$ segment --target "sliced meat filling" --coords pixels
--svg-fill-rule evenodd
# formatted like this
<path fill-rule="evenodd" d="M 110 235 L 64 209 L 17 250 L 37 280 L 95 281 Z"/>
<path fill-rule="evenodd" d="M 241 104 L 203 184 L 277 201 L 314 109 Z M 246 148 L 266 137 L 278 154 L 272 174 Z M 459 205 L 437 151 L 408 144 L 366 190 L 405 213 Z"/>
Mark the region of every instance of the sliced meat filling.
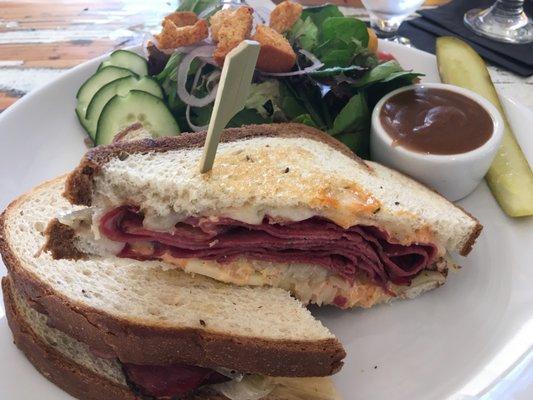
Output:
<path fill-rule="evenodd" d="M 202 386 L 221 383 L 231 379 L 213 370 L 196 366 L 183 365 L 179 364 L 165 366 L 141 365 L 123 363 L 122 367 L 127 378 L 128 384 L 136 393 L 146 397 L 153 398 L 158 400 L 175 399 L 188 394 L 192 393 Z"/>
<path fill-rule="evenodd" d="M 353 283 L 360 272 L 365 272 L 372 281 L 385 285 L 390 282 L 399 285 L 408 285 L 415 276 L 434 262 L 437 256 L 437 246 L 427 243 L 418 243 L 405 246 L 392 242 L 385 232 L 370 226 L 355 226 L 345 229 L 326 219 L 315 217 L 297 222 L 286 221 L 281 222 L 266 216 L 261 224 L 254 225 L 228 218 L 189 218 L 176 224 L 172 232 L 159 232 L 143 228 L 143 215 L 134 206 L 123 206 L 106 213 L 100 221 L 100 232 L 109 239 L 126 244 L 117 256 L 142 260 L 160 259 L 166 253 L 177 259 L 195 258 L 216 261 L 223 264 L 239 258 L 277 262 L 319 265 Z"/>

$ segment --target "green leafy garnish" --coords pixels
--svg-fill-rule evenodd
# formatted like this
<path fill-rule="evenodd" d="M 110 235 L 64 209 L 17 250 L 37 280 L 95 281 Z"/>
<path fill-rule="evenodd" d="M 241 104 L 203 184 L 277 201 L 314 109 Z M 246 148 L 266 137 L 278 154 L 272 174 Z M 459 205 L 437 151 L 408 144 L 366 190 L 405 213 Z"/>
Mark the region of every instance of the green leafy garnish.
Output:
<path fill-rule="evenodd" d="M 337 135 L 343 132 L 355 132 L 364 129 L 368 123 L 369 113 L 364 93 L 358 93 L 352 97 L 344 107 L 343 107 L 334 120 L 333 126 L 329 131 L 330 134 Z"/>
<path fill-rule="evenodd" d="M 318 42 L 318 28 L 309 16 L 305 20 L 299 19 L 292 28 L 289 32 L 289 40 L 293 43 L 298 47 L 309 51 L 313 51 Z"/>
<path fill-rule="evenodd" d="M 307 8 L 302 12 L 301 19 L 304 20 L 310 17 L 311 19 L 317 27 L 322 27 L 323 22 L 328 18 L 333 17 L 344 17 L 344 16 L 337 6 L 331 5 L 324 5 L 326 6 L 313 7 Z"/>
<path fill-rule="evenodd" d="M 369 38 L 367 29 L 364 22 L 351 17 L 329 17 L 323 21 L 321 36 L 324 41 L 340 41 L 347 44 L 356 43 L 358 47 L 367 47 Z"/>
<path fill-rule="evenodd" d="M 401 77 L 408 77 L 413 79 L 423 74 L 412 73 L 412 72 L 403 70 L 403 69 L 397 61 L 389 61 L 378 65 L 374 68 L 369 71 L 359 80 L 353 84 L 357 87 L 362 87 L 370 85 L 379 82 L 388 82 L 394 79 Z"/>
<path fill-rule="evenodd" d="M 305 124 L 326 131 L 361 156 L 368 156 L 368 149 L 370 129 L 370 117 L 374 106 L 383 96 L 395 89 L 412 83 L 420 74 L 405 70 L 395 61 L 382 62 L 368 49 L 369 35 L 365 23 L 353 17 L 345 16 L 334 4 L 304 9 L 300 18 L 285 35 L 298 55 L 297 68 L 304 69 L 312 64 L 312 57 L 303 53 L 310 52 L 323 64 L 318 70 L 299 75 L 275 77 L 260 74 L 256 75 L 244 108 L 230 121 L 229 126 L 291 121 Z M 185 116 L 186 106 L 176 94 L 176 74 L 184 53 L 175 52 L 169 59 L 165 67 L 155 78 L 163 86 L 167 103 L 183 131 L 191 131 Z M 218 11 L 220 4 L 218 0 L 183 0 L 177 10 L 208 14 Z M 208 125 L 213 105 L 190 109 L 190 120 L 195 126 Z M 214 70 L 217 66 L 205 65 L 194 93 L 200 97 L 207 93 L 206 76 Z M 189 70 L 189 87 L 199 64 L 197 60 Z"/>

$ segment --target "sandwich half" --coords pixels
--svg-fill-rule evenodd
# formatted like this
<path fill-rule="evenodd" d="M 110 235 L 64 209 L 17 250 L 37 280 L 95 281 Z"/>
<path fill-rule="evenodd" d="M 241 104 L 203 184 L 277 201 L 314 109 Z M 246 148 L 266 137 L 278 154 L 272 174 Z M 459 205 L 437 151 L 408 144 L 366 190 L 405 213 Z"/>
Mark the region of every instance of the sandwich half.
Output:
<path fill-rule="evenodd" d="M 328 376 L 340 370 L 345 353 L 340 343 L 304 306 L 282 289 L 240 287 L 227 285 L 202 276 L 192 276 L 177 269 L 168 269 L 160 262 L 140 262 L 124 258 L 87 256 L 82 260 L 55 260 L 41 249 L 45 242 L 44 230 L 57 211 L 72 212 L 74 208 L 61 196 L 65 183 L 64 177 L 42 185 L 12 203 L 0 218 L 0 251 L 10 274 L 2 282 L 8 320 L 16 344 L 42 374 L 78 399 L 218 399 L 294 399 L 333 400 L 338 398 Z"/>
<path fill-rule="evenodd" d="M 120 258 L 145 261 L 157 260 L 175 268 L 238 285 L 279 287 L 288 290 L 304 303 L 331 304 L 344 308 L 359 306 L 368 307 L 398 298 L 411 298 L 444 283 L 449 269 L 454 267 L 450 253 L 468 254 L 482 228 L 477 220 L 433 191 L 401 174 L 373 162 L 362 161 L 346 147 L 325 133 L 301 124 L 271 124 L 228 129 L 223 133 L 213 169 L 206 174 L 201 175 L 197 169 L 206 133 L 184 134 L 178 137 L 142 140 L 95 148 L 88 152 L 68 178 L 64 195 L 74 204 L 86 207 L 76 213 L 61 216 L 49 225 L 47 249 L 55 258 L 82 258 L 89 254 L 113 254 Z"/>

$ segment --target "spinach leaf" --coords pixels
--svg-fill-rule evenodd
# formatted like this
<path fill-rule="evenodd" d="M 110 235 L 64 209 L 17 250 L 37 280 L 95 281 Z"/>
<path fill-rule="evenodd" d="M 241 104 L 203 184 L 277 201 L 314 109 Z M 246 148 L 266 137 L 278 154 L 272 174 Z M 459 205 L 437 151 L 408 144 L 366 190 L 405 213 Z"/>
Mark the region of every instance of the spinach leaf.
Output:
<path fill-rule="evenodd" d="M 366 86 L 382 81 L 386 79 L 393 74 L 400 73 L 406 73 L 405 72 L 397 61 L 389 61 L 378 65 L 374 68 L 369 71 L 359 80 L 353 84 L 357 87 L 362 87 Z"/>
<path fill-rule="evenodd" d="M 284 83 L 290 96 L 294 98 L 296 103 L 297 103 L 306 111 L 301 114 L 309 114 L 317 126 L 323 129 L 327 129 L 329 120 L 329 112 L 325 106 L 322 96 L 319 84 L 311 78 L 303 76 L 304 77 L 294 77 L 291 79 L 286 79 Z M 294 119 L 297 115 L 293 116 L 288 118 Z"/>
<path fill-rule="evenodd" d="M 230 121 L 227 126 L 230 127 L 239 127 L 244 125 L 257 124 L 263 124 L 272 122 L 272 118 L 266 118 L 262 116 L 254 109 L 245 108 L 237 113 Z"/>
<path fill-rule="evenodd" d="M 342 17 L 344 16 L 337 6 L 333 5 L 324 5 L 326 6 L 313 7 L 307 8 L 303 10 L 301 17 L 304 20 L 310 17 L 313 22 L 319 29 L 322 27 L 322 23 L 329 17 Z"/>
<path fill-rule="evenodd" d="M 334 120 L 333 126 L 329 131 L 330 134 L 335 135 L 348 131 L 355 131 L 364 129 L 368 123 L 369 117 L 369 112 L 364 93 L 360 92 L 360 93 L 355 94 L 341 110 Z"/>
<path fill-rule="evenodd" d="M 369 158 L 369 141 L 368 132 L 362 130 L 355 132 L 345 132 L 338 135 L 335 138 L 343 143 L 359 156 L 365 159 Z"/>
<path fill-rule="evenodd" d="M 351 43 L 357 43 L 358 47 L 367 48 L 369 38 L 367 28 L 363 21 L 350 17 L 330 17 L 325 19 L 322 25 L 321 36 L 324 41 L 332 40 L 336 39 L 348 44 Z"/>
<path fill-rule="evenodd" d="M 293 122 L 300 123 L 316 128 L 318 128 L 318 127 L 315 123 L 312 118 L 309 114 L 301 114 L 292 120 Z"/>
<path fill-rule="evenodd" d="M 332 49 L 321 55 L 320 59 L 324 64 L 324 68 L 331 68 L 338 67 L 345 68 L 351 65 L 351 63 L 354 53 L 354 51 L 350 49 Z"/>
<path fill-rule="evenodd" d="M 352 97 L 340 112 L 334 120 L 333 127 L 329 132 L 346 145 L 353 151 L 363 158 L 368 157 L 369 153 L 370 114 L 370 111 L 368 107 L 365 94 L 361 92 Z"/>
<path fill-rule="evenodd" d="M 408 80 L 411 84 L 414 79 L 424 75 L 424 74 L 412 72 L 413 71 L 400 71 L 393 73 L 381 81 L 383 83 L 390 82 L 397 79 L 401 78 L 407 80 Z"/>
<path fill-rule="evenodd" d="M 283 84 L 280 86 L 281 92 L 281 102 L 280 106 L 285 116 L 288 120 L 292 120 L 299 116 L 299 115 L 307 113 L 306 109 L 297 99 L 287 85 Z"/>
<path fill-rule="evenodd" d="M 354 18 L 342 17 L 329 17 L 322 23 L 322 28 L 319 33 L 319 42 L 314 51 L 316 56 L 325 64 L 325 68 L 330 68 L 339 67 L 343 68 L 354 65 L 354 58 L 365 52 L 368 41 L 368 32 L 364 23 Z"/>
<path fill-rule="evenodd" d="M 257 110 L 249 108 L 244 108 L 236 114 L 228 123 L 227 127 L 237 127 L 245 125 L 270 123 L 273 122 L 271 117 L 265 117 L 258 113 Z M 190 118 L 193 123 L 200 126 L 208 125 L 212 114 L 213 104 L 211 104 L 201 108 L 191 108 Z M 187 123 L 185 131 L 190 131 L 190 128 Z"/>
<path fill-rule="evenodd" d="M 291 29 L 288 34 L 289 41 L 295 44 L 299 47 L 306 50 L 311 51 L 316 45 L 318 41 L 318 29 L 309 16 L 304 20 L 300 19 L 295 23 Z"/>

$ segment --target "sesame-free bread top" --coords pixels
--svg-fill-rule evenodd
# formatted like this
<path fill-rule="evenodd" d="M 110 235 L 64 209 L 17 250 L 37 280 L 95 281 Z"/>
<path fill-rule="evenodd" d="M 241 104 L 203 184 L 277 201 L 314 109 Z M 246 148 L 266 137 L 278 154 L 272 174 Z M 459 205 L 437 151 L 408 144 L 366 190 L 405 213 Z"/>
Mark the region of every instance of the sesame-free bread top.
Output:
<path fill-rule="evenodd" d="M 34 307 L 47 314 L 53 326 L 100 352 L 117 356 L 121 361 L 142 364 L 163 365 L 173 363 L 184 363 L 209 367 L 225 367 L 248 373 L 276 376 L 322 376 L 337 372 L 345 355 L 341 343 L 298 302 L 282 289 L 233 287 L 205 278 L 192 276 L 176 270 L 165 270 L 164 265 L 156 262 L 140 262 L 115 258 L 90 258 L 82 260 L 53 260 L 49 253 L 41 251 L 45 239 L 43 233 L 48 222 L 59 212 L 68 212 L 74 208 L 61 196 L 65 181 L 63 177 L 42 185 L 13 202 L 0 218 L 0 251 L 16 287 Z"/>
<path fill-rule="evenodd" d="M 199 174 L 198 166 L 205 137 L 205 132 L 162 138 L 119 143 L 90 150 L 67 179 L 65 195 L 72 203 L 89 206 L 118 205 L 125 203 L 139 205 L 146 215 L 164 216 L 170 213 L 186 216 L 225 215 L 238 219 L 240 214 L 247 216 L 270 212 L 288 214 L 292 212 L 325 217 L 344 227 L 360 224 L 377 226 L 385 230 L 399 243 L 428 242 L 437 244 L 441 255 L 448 251 L 467 255 L 482 228 L 477 220 L 432 190 L 397 172 L 372 162 L 364 162 L 353 154 L 347 147 L 323 132 L 301 124 L 269 124 L 227 129 L 223 132 L 212 171 L 205 174 Z"/>

